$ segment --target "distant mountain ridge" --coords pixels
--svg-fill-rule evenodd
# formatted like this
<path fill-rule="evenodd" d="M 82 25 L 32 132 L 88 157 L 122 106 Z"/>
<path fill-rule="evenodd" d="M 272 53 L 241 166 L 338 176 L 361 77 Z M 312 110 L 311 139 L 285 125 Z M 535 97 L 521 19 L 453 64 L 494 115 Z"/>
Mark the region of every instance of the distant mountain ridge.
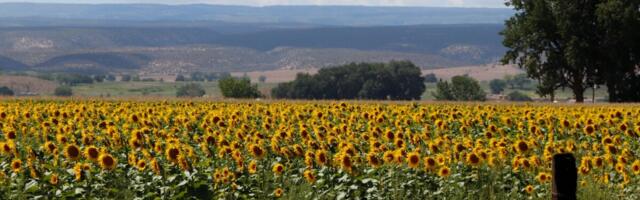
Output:
<path fill-rule="evenodd" d="M 357 61 L 411 60 L 424 68 L 485 64 L 493 61 L 503 53 L 504 49 L 500 44 L 501 38 L 498 34 L 503 25 L 477 24 L 469 25 L 426 25 L 404 26 L 298 28 L 290 29 L 271 29 L 242 33 L 219 33 L 217 29 L 206 27 L 11 27 L 0 28 L 0 55 L 5 57 L 5 63 L 11 63 L 10 70 L 25 69 L 90 72 L 101 72 L 129 70 L 140 70 L 162 74 L 162 68 L 169 73 L 199 71 L 243 71 L 321 67 Z M 10 68 L 3 66 L 0 62 L 0 68 Z"/>
<path fill-rule="evenodd" d="M 480 65 L 495 62 L 504 52 L 499 33 L 503 28 L 504 20 L 514 13 L 510 9 L 492 8 L 381 7 L 349 6 L 275 6 L 259 7 L 210 5 L 110 4 L 66 4 L 0 3 L 0 70 L 66 71 L 84 73 L 113 73 L 134 72 L 146 74 L 170 74 L 217 71 L 240 72 L 261 70 L 318 68 L 353 62 L 385 62 L 391 60 L 411 60 L 424 69 L 471 65 Z"/>
<path fill-rule="evenodd" d="M 436 7 L 379 7 L 357 6 L 273 6 L 259 7 L 214 5 L 202 4 L 180 5 L 142 4 L 55 4 L 33 3 L 0 3 L 0 18 L 11 19 L 25 19 L 42 18 L 63 20 L 68 19 L 91 20 L 154 21 L 214 21 L 238 23 L 295 23 L 321 25 L 354 26 L 407 25 L 427 24 L 494 23 L 501 23 L 514 13 L 511 9 L 503 8 L 458 8 Z M 0 26 L 15 25 L 21 25 L 5 21 Z"/>

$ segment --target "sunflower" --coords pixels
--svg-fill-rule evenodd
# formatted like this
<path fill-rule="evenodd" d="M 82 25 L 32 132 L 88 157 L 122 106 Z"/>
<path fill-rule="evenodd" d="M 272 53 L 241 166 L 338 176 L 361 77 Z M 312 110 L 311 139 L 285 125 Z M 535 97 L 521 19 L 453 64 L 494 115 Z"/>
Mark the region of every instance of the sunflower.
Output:
<path fill-rule="evenodd" d="M 615 165 L 615 169 L 618 173 L 623 174 L 625 173 L 625 164 L 623 163 L 618 163 Z"/>
<path fill-rule="evenodd" d="M 631 170 L 633 171 L 633 173 L 637 175 L 640 174 L 640 160 L 636 160 L 636 162 L 635 160 L 631 166 Z"/>
<path fill-rule="evenodd" d="M 184 171 L 189 171 L 190 169 L 189 163 L 186 157 L 187 156 L 181 155 L 179 156 L 178 157 L 178 164 L 180 168 Z"/>
<path fill-rule="evenodd" d="M 23 165 L 21 164 L 23 164 L 21 160 L 19 159 L 13 159 L 11 163 L 11 166 L 12 170 L 16 173 L 20 173 L 22 170 Z"/>
<path fill-rule="evenodd" d="M 440 168 L 438 172 L 438 174 L 439 176 L 445 178 L 443 177 L 448 177 L 451 173 L 450 169 L 448 167 L 444 166 Z"/>
<path fill-rule="evenodd" d="M 473 152 L 468 154 L 467 153 L 466 161 L 473 166 L 476 166 L 480 164 L 481 160 L 481 158 L 477 155 L 475 155 L 477 154 Z"/>
<path fill-rule="evenodd" d="M 581 175 L 587 175 L 590 171 L 589 167 L 585 166 L 580 166 L 578 170 Z"/>
<path fill-rule="evenodd" d="M 420 161 L 420 157 L 419 153 L 415 152 L 412 152 L 408 154 L 406 160 L 407 163 L 410 168 L 417 168 L 419 165 Z"/>
<path fill-rule="evenodd" d="M 593 125 L 587 125 L 588 126 L 585 126 L 583 131 L 585 131 L 583 132 L 589 135 L 593 134 L 595 131 L 595 129 Z"/>
<path fill-rule="evenodd" d="M 49 181 L 51 185 L 58 185 L 59 181 L 59 179 L 58 175 L 54 173 L 54 175 L 53 173 L 50 177 L 50 180 Z"/>
<path fill-rule="evenodd" d="M 67 159 L 72 160 L 76 160 L 80 157 L 81 153 L 80 149 L 75 144 L 71 144 L 66 146 L 65 145 L 65 149 L 64 154 Z"/>
<path fill-rule="evenodd" d="M 169 161 L 173 162 L 177 162 L 180 154 L 180 149 L 174 145 L 171 145 L 170 147 L 166 149 L 165 154 L 165 155 Z M 222 150 L 221 152 L 223 152 Z"/>
<path fill-rule="evenodd" d="M 514 148 L 515 148 L 517 152 L 522 153 L 524 153 L 528 151 L 529 150 L 529 146 L 528 145 L 525 141 L 521 140 L 519 140 L 515 143 L 514 144 Z"/>
<path fill-rule="evenodd" d="M 305 178 L 308 182 L 313 184 L 314 182 L 315 184 L 316 178 L 313 171 L 308 169 L 304 171 L 303 174 Z"/>
<path fill-rule="evenodd" d="M 111 155 L 107 153 L 102 153 L 99 157 L 99 163 L 102 169 L 105 170 L 113 170 L 115 167 L 117 163 L 117 160 Z"/>
<path fill-rule="evenodd" d="M 431 170 L 435 168 L 437 164 L 437 161 L 432 157 L 424 157 L 423 159 L 424 165 L 426 170 Z"/>
<path fill-rule="evenodd" d="M 385 151 L 383 155 L 383 159 L 385 163 L 390 164 L 394 162 L 395 160 L 395 155 L 394 151 Z"/>
<path fill-rule="evenodd" d="M 285 169 L 283 165 L 279 163 L 275 163 L 277 164 L 274 164 L 272 168 L 272 172 L 276 174 L 277 175 L 281 175 Z"/>
<path fill-rule="evenodd" d="M 88 159 L 93 161 L 97 161 L 99 157 L 100 153 L 98 149 L 97 148 L 93 146 L 88 146 L 90 147 L 85 148 L 84 152 L 84 156 Z"/>
<path fill-rule="evenodd" d="M 82 163 L 76 163 L 73 168 L 74 173 L 76 182 L 77 181 L 81 181 L 85 176 L 83 172 L 83 167 Z"/>
<path fill-rule="evenodd" d="M 153 172 L 157 175 L 160 175 L 162 167 L 161 169 L 161 167 L 157 160 L 154 158 L 153 157 L 150 163 L 151 168 Z"/>
<path fill-rule="evenodd" d="M 353 165 L 353 161 L 349 154 L 344 153 L 337 155 L 338 160 L 340 163 L 341 168 L 346 171 L 350 172 L 352 169 Z"/>
<path fill-rule="evenodd" d="M 264 150 L 259 146 L 254 144 L 250 145 L 250 151 L 254 158 L 258 159 L 262 158 L 265 154 Z"/>
<path fill-rule="evenodd" d="M 525 192 L 529 193 L 527 194 L 532 194 L 534 190 L 534 187 L 531 185 L 527 185 L 524 190 L 525 190 Z"/>
<path fill-rule="evenodd" d="M 136 165 L 136 166 L 139 171 L 144 171 L 146 168 L 147 164 L 144 159 L 139 159 Z"/>
<path fill-rule="evenodd" d="M 544 183 L 549 181 L 551 177 L 549 174 L 542 172 L 541 172 L 536 176 L 536 180 L 540 183 Z"/>
<path fill-rule="evenodd" d="M 258 165 L 256 161 L 257 160 L 253 160 L 249 163 L 248 168 L 248 172 L 251 174 L 255 174 L 257 170 Z"/>
<path fill-rule="evenodd" d="M 604 163 L 604 161 L 602 157 L 600 156 L 598 156 L 591 160 L 592 161 L 592 165 L 596 167 L 602 167 Z"/>
<path fill-rule="evenodd" d="M 312 152 L 306 152 L 304 158 L 304 162 L 307 167 L 313 167 L 313 165 L 315 158 L 315 154 Z"/>
<path fill-rule="evenodd" d="M 277 198 L 279 198 L 283 195 L 284 191 L 282 188 L 278 188 L 274 190 L 274 196 Z"/>
<path fill-rule="evenodd" d="M 44 146 L 45 152 L 50 153 L 48 154 L 53 154 L 56 149 L 57 149 L 56 145 L 52 142 L 50 141 L 46 141 L 48 142 L 45 142 Z"/>
<path fill-rule="evenodd" d="M 315 156 L 316 154 L 316 163 L 317 163 L 322 166 L 327 164 L 327 153 L 323 150 L 317 150 Z"/>
<path fill-rule="evenodd" d="M 381 161 L 379 159 L 376 155 L 375 153 L 371 152 L 367 154 L 366 157 L 368 164 L 375 168 L 381 165 Z"/>

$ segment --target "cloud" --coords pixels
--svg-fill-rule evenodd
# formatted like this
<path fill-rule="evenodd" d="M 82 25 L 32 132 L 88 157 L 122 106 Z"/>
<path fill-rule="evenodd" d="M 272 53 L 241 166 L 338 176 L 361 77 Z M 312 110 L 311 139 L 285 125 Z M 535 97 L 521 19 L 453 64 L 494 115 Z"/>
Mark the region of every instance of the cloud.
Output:
<path fill-rule="evenodd" d="M 449 7 L 453 6 L 460 7 L 504 7 L 504 0 L 90 0 L 25 0 L 29 2 L 56 3 L 148 3 L 171 4 L 188 4 L 199 3 L 216 4 L 239 5 L 261 6 L 278 5 L 355 5 L 378 6 L 444 6 Z M 16 0 L 0 0 L 0 2 L 16 2 Z"/>

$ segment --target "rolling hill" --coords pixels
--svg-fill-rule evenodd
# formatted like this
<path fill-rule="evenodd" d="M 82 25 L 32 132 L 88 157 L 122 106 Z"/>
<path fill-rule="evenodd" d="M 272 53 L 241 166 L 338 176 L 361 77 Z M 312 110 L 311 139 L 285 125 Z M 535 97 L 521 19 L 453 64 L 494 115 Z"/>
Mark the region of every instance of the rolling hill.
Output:
<path fill-rule="evenodd" d="M 263 70 L 318 68 L 352 62 L 385 62 L 391 60 L 410 60 L 425 69 L 485 64 L 495 62 L 504 52 L 499 33 L 503 28 L 502 21 L 513 13 L 508 9 L 467 8 L 387 7 L 333 6 L 274 6 L 262 7 L 199 5 L 111 4 L 56 4 L 0 3 L 0 69 L 7 70 L 65 71 L 87 73 L 112 73 L 135 72 L 146 74 L 169 74 L 217 71 L 241 72 Z"/>

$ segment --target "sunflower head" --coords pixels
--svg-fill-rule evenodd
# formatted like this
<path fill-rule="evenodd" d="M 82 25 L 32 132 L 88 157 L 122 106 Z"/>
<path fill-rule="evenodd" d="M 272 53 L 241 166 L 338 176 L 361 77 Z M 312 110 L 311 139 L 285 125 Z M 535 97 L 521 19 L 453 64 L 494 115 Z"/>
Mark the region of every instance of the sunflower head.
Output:
<path fill-rule="evenodd" d="M 147 164 L 145 160 L 143 159 L 141 159 L 137 161 L 136 167 L 137 167 L 139 171 L 144 171 L 146 168 Z"/>
<path fill-rule="evenodd" d="M 526 193 L 531 194 L 533 193 L 534 189 L 535 188 L 531 185 L 527 185 L 524 190 L 525 190 Z"/>
<path fill-rule="evenodd" d="M 274 196 L 277 198 L 283 197 L 282 196 L 284 192 L 284 190 L 282 188 L 278 188 L 274 190 Z"/>
<path fill-rule="evenodd" d="M 20 173 L 22 171 L 23 165 L 22 160 L 18 159 L 13 159 L 11 163 L 11 169 L 16 173 Z"/>
<path fill-rule="evenodd" d="M 407 163 L 410 168 L 417 168 L 419 165 L 420 161 L 420 157 L 419 153 L 415 152 L 412 152 L 408 154 L 406 160 Z"/>
<path fill-rule="evenodd" d="M 88 146 L 90 147 L 85 148 L 84 155 L 87 159 L 94 161 L 97 161 L 100 155 L 100 152 L 97 147 L 92 146 Z"/>
<path fill-rule="evenodd" d="M 50 177 L 50 180 L 49 181 L 51 185 L 58 185 L 59 181 L 59 179 L 58 175 L 54 173 L 54 175 L 53 173 Z"/>
<path fill-rule="evenodd" d="M 248 168 L 248 172 L 251 174 L 255 174 L 257 171 L 258 164 L 257 164 L 256 160 L 253 160 L 249 163 Z"/>
<path fill-rule="evenodd" d="M 476 166 L 480 164 L 481 160 L 481 158 L 477 155 L 475 155 L 477 154 L 473 152 L 468 154 L 467 153 L 466 161 L 473 166 Z"/>
<path fill-rule="evenodd" d="M 283 172 L 285 170 L 283 165 L 279 163 L 275 163 L 277 164 L 274 164 L 272 168 L 272 172 L 276 174 L 277 175 L 281 175 Z"/>
<path fill-rule="evenodd" d="M 313 183 L 317 180 L 316 179 L 315 175 L 313 171 L 309 169 L 308 169 L 306 170 L 305 170 L 303 174 L 306 180 L 310 183 Z"/>
<path fill-rule="evenodd" d="M 438 174 L 439 176 L 445 178 L 443 177 L 448 177 L 451 173 L 450 169 L 448 167 L 444 166 L 440 168 L 438 172 Z"/>
<path fill-rule="evenodd" d="M 67 159 L 72 160 L 78 160 L 79 156 L 80 158 L 81 153 L 80 149 L 74 144 L 70 144 L 66 146 L 65 145 L 65 149 L 64 154 Z"/>
<path fill-rule="evenodd" d="M 99 156 L 99 163 L 102 169 L 105 170 L 113 170 L 117 164 L 117 160 L 111 155 L 107 153 L 104 153 Z"/>

